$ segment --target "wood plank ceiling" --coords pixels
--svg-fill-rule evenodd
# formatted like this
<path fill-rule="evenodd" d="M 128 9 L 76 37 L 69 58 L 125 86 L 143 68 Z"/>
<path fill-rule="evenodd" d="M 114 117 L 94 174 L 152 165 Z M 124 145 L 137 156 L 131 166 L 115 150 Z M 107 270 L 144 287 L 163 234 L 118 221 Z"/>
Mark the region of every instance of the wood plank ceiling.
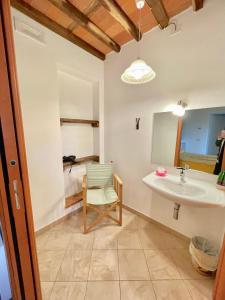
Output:
<path fill-rule="evenodd" d="M 138 27 L 138 12 L 135 4 L 135 0 L 11 0 L 11 5 L 48 28 L 94 55 L 103 60 L 105 59 L 105 55 L 113 51 L 119 52 L 122 46 L 129 41 L 133 39 L 139 40 Z M 178 14 L 192 5 L 194 11 L 203 8 L 203 0 L 146 0 L 146 4 L 142 10 L 141 27 L 141 32 L 145 33 L 155 26 L 159 26 L 163 29 L 168 26 L 170 18 Z"/>

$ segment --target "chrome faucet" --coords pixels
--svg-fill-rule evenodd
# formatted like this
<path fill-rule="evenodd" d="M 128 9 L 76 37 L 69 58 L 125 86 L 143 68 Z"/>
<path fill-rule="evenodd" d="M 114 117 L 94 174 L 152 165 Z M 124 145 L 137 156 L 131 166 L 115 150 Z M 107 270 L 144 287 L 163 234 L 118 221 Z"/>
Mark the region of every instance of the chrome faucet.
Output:
<path fill-rule="evenodd" d="M 178 170 L 180 170 L 180 180 L 181 184 L 182 184 L 186 183 L 185 174 L 186 176 L 186 171 L 189 170 L 189 166 L 187 165 L 184 166 L 186 167 L 177 167 Z"/>

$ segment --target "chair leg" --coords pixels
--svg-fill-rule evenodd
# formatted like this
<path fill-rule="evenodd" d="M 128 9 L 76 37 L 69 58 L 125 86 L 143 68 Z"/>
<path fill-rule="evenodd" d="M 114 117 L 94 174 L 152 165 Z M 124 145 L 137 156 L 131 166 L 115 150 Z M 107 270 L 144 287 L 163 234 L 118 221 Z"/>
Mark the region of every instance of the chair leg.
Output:
<path fill-rule="evenodd" d="M 85 235 L 87 232 L 87 208 L 86 203 L 83 203 L 83 219 L 84 233 Z"/>
<path fill-rule="evenodd" d="M 122 201 L 120 201 L 119 204 L 119 225 L 122 226 Z"/>

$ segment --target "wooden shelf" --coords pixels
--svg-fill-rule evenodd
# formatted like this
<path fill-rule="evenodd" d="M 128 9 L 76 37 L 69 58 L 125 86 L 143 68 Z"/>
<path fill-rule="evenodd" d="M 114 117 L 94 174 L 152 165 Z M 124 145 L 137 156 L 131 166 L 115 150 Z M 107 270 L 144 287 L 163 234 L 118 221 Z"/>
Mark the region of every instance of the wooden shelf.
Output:
<path fill-rule="evenodd" d="M 74 205 L 79 202 L 82 201 L 82 192 L 78 193 L 74 195 L 70 196 L 65 199 L 65 208 L 67 208 L 73 205 Z"/>
<path fill-rule="evenodd" d="M 74 165 L 84 163 L 91 161 L 99 162 L 99 156 L 95 155 L 91 155 L 93 156 L 88 156 L 76 159 L 77 160 L 73 163 L 67 162 L 63 163 L 64 170 L 65 169 L 67 168 L 72 166 L 70 165 Z"/>
<path fill-rule="evenodd" d="M 60 121 L 61 127 L 64 123 L 77 124 L 89 124 L 93 127 L 99 127 L 99 121 L 97 120 L 93 120 L 77 119 L 61 118 L 60 117 Z"/>

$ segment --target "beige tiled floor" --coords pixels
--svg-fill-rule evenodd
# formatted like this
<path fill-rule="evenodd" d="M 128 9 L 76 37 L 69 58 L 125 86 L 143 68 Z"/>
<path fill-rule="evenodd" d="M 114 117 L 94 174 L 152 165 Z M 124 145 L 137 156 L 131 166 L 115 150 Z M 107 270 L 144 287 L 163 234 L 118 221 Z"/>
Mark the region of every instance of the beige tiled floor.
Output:
<path fill-rule="evenodd" d="M 107 220 L 92 232 L 86 235 L 82 234 L 82 217 L 80 213 L 72 216 L 62 223 L 55 226 L 37 237 L 37 244 L 43 296 L 43 300 L 54 300 L 58 299 L 69 300 L 211 300 L 214 281 L 203 277 L 193 269 L 188 251 L 188 246 L 187 242 L 169 233 L 129 212 L 124 209 L 123 214 L 123 226 L 120 227 Z M 89 220 L 94 216 L 90 213 Z"/>

